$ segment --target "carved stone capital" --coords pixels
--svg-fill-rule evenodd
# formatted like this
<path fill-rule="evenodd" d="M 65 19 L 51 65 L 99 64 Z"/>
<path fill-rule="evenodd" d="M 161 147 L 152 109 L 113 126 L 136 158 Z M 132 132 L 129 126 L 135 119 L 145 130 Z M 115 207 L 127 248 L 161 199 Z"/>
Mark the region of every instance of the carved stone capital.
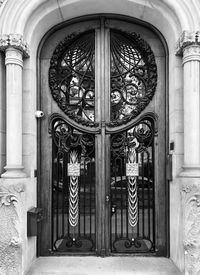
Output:
<path fill-rule="evenodd" d="M 182 187 L 183 210 L 184 212 L 184 239 L 185 259 L 185 263 L 186 263 L 185 267 L 188 274 L 199 274 L 200 270 L 200 188 L 199 184 L 184 184 Z"/>
<path fill-rule="evenodd" d="M 200 31 L 196 31 L 192 32 L 188 31 L 183 31 L 183 32 L 178 41 L 176 47 L 176 55 L 183 55 L 183 51 L 187 46 L 194 45 L 199 45 L 200 48 Z"/>
<path fill-rule="evenodd" d="M 0 35 L 0 51 L 4 51 L 8 48 L 11 47 L 20 50 L 23 54 L 24 57 L 28 57 L 30 56 L 30 52 L 28 44 L 24 41 L 23 36 L 20 34 L 2 34 L 4 35 Z"/>

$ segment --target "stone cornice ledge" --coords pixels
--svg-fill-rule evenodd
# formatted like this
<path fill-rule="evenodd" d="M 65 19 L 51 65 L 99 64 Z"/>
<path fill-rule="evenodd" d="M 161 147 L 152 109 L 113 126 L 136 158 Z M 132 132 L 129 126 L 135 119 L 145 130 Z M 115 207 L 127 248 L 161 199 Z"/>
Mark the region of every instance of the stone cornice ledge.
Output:
<path fill-rule="evenodd" d="M 184 48 L 190 45 L 199 45 L 200 47 L 200 31 L 183 31 L 183 32 L 178 41 L 176 47 L 176 55 L 181 55 L 182 57 Z"/>
<path fill-rule="evenodd" d="M 8 47 L 12 47 L 21 51 L 22 52 L 24 57 L 28 57 L 30 56 L 30 52 L 28 44 L 24 41 L 23 36 L 20 34 L 2 34 L 4 35 L 0 35 L 0 51 L 5 51 Z"/>

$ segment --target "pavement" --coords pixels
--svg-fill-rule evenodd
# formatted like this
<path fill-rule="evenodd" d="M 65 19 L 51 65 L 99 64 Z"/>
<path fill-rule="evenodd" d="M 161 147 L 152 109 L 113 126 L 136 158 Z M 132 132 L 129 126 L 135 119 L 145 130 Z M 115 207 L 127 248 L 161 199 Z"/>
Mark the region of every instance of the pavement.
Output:
<path fill-rule="evenodd" d="M 103 258 L 99 257 L 89 256 L 81 257 L 67 256 L 65 257 L 41 257 L 37 258 L 30 268 L 26 275 L 133 275 L 131 274 L 140 275 L 181 275 L 180 271 L 177 268 L 170 259 L 159 257 L 115 257 L 117 256 Z"/>

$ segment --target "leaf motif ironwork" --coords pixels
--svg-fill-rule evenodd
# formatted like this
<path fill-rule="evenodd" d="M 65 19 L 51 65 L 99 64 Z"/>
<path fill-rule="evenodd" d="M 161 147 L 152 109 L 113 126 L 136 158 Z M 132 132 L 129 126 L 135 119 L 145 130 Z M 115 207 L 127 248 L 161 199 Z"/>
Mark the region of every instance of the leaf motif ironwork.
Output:
<path fill-rule="evenodd" d="M 138 205 L 137 186 L 137 178 L 134 176 L 128 176 L 128 220 L 131 227 L 133 227 L 137 225 L 138 221 Z M 131 148 L 130 149 L 128 153 L 128 163 L 136 163 L 136 150 L 139 145 L 139 144 L 136 139 L 135 142 L 135 146 Z"/>
<path fill-rule="evenodd" d="M 78 182 L 78 176 L 70 176 L 70 180 L 69 195 L 69 222 L 72 227 L 74 227 L 78 224 L 79 212 L 79 202 L 78 187 L 79 189 Z M 76 151 L 75 150 L 70 152 L 70 162 L 71 164 L 75 164 L 78 163 L 78 155 Z"/>

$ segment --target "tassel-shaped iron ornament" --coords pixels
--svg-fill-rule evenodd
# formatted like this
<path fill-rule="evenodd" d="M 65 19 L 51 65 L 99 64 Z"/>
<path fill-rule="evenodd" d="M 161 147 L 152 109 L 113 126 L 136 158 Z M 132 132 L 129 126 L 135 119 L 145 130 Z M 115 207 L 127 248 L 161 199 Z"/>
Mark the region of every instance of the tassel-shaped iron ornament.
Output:
<path fill-rule="evenodd" d="M 78 181 L 78 176 L 70 176 L 70 180 L 69 197 L 69 221 L 71 226 L 74 227 L 76 226 L 78 222 L 79 212 L 79 205 L 78 188 L 79 190 Z M 78 162 L 78 156 L 76 151 L 72 151 L 70 154 L 70 164 L 77 164 Z"/>
<path fill-rule="evenodd" d="M 138 205 L 137 186 L 137 180 L 136 176 L 131 175 L 129 176 L 128 177 L 128 220 L 131 227 L 133 227 L 137 225 L 138 219 Z M 135 146 L 130 148 L 128 154 L 128 164 L 137 166 L 136 153 L 136 149 L 139 145 L 139 144 L 136 139 Z"/>

